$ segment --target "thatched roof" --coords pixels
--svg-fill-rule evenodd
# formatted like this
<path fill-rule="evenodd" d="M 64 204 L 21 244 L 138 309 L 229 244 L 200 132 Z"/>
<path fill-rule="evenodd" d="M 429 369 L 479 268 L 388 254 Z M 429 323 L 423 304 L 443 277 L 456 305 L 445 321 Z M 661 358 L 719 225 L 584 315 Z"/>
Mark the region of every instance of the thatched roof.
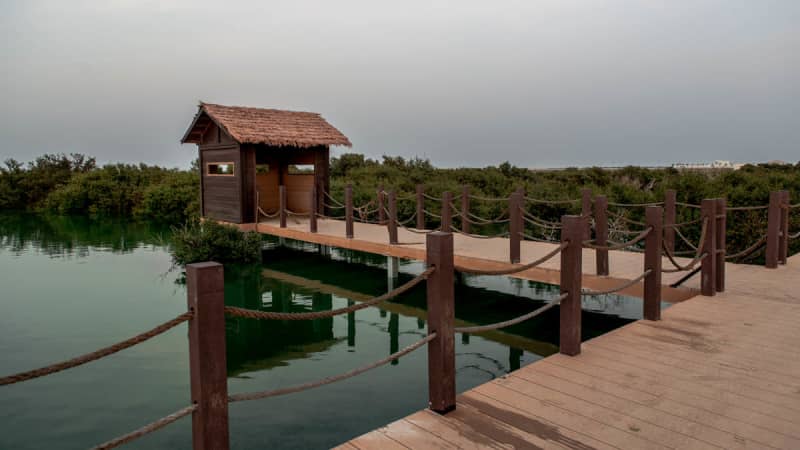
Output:
<path fill-rule="evenodd" d="M 236 106 L 228 106 L 206 103 L 201 103 L 197 114 L 181 141 L 183 143 L 200 143 L 203 134 L 212 121 L 226 132 L 236 141 L 241 144 L 262 144 L 305 148 L 323 145 L 334 145 L 353 146 L 348 138 L 316 113 Z"/>

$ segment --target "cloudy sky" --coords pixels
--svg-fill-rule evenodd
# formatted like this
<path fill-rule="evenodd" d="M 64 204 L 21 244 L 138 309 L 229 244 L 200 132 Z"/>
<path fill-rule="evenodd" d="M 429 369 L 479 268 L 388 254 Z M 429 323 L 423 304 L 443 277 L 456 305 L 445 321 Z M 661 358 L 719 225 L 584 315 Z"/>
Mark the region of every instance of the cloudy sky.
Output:
<path fill-rule="evenodd" d="M 443 166 L 480 166 L 508 161 L 521 166 L 652 164 L 723 159 L 738 161 L 800 160 L 800 0 L 552 0 L 449 2 L 433 1 L 306 1 L 106 0 L 0 1 L 0 158 L 28 159 L 45 152 L 84 152 L 102 160 L 186 166 L 195 154 L 195 146 L 178 144 L 200 101 L 319 112 L 352 139 L 354 151 L 378 158 L 382 154 L 425 157 Z"/>

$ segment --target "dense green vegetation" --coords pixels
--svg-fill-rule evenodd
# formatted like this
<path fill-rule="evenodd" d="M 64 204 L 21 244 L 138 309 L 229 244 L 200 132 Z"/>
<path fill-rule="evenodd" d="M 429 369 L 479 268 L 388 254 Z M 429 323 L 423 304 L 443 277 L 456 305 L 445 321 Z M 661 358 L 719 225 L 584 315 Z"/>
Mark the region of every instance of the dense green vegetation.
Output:
<path fill-rule="evenodd" d="M 173 259 L 177 264 L 184 265 L 197 262 L 212 261 L 223 263 L 252 263 L 261 261 L 262 237 L 258 232 L 241 232 L 237 227 L 221 224 L 211 221 L 202 222 L 198 220 L 194 220 L 182 226 L 174 228 L 172 239 L 172 247 Z"/>

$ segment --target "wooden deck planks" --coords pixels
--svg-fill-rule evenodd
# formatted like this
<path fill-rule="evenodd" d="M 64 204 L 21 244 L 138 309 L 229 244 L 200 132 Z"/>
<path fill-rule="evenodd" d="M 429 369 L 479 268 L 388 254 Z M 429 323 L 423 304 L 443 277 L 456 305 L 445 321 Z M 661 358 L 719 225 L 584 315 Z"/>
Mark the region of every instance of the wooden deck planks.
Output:
<path fill-rule="evenodd" d="M 776 270 L 730 265 L 727 291 L 714 297 L 697 297 L 664 309 L 661 322 L 638 321 L 584 343 L 583 353 L 575 357 L 556 354 L 522 368 L 512 374 L 477 387 L 459 396 L 457 410 L 443 417 L 423 410 L 403 420 L 416 421 L 428 432 L 460 448 L 659 448 L 769 448 L 800 449 L 800 331 L 800 296 L 793 283 L 800 278 L 800 256 L 794 256 L 787 265 Z"/>

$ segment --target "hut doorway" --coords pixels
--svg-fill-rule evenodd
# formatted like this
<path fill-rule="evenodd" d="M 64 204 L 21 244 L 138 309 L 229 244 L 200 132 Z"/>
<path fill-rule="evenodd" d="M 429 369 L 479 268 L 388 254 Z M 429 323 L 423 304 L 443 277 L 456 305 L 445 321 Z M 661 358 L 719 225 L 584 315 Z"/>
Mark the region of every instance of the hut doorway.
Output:
<path fill-rule="evenodd" d="M 256 191 L 260 209 L 267 214 L 273 214 L 279 210 L 279 189 L 280 181 L 279 172 L 276 167 L 271 167 L 270 164 L 256 164 Z"/>

